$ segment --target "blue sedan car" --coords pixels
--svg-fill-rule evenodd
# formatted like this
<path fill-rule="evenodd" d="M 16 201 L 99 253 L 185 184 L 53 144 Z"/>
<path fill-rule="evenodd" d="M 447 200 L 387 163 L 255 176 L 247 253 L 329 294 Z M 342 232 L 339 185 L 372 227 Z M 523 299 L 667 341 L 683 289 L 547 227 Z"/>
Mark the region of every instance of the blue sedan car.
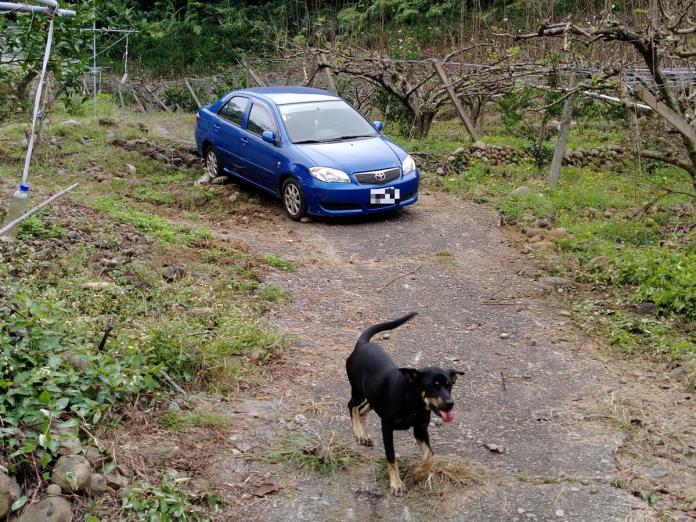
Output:
<path fill-rule="evenodd" d="M 198 151 L 205 160 L 207 174 L 211 177 L 226 175 L 239 177 L 280 198 L 289 217 L 297 221 L 306 215 L 336 216 L 390 211 L 416 202 L 418 197 L 419 173 L 414 161 L 407 153 L 381 134 L 382 122 L 372 123 L 339 96 L 324 90 L 294 87 L 267 87 L 234 91 L 198 111 L 195 135 Z"/>

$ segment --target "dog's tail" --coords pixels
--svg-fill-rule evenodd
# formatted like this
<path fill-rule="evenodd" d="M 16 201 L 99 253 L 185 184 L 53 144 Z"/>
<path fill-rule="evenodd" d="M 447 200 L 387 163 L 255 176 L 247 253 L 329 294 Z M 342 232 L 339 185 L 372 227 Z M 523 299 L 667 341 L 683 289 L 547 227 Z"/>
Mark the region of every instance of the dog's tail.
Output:
<path fill-rule="evenodd" d="M 398 319 L 374 325 L 368 328 L 362 333 L 357 342 L 358 345 L 369 342 L 371 337 L 377 333 L 382 331 L 395 329 L 413 318 L 418 312 L 412 312 Z"/>

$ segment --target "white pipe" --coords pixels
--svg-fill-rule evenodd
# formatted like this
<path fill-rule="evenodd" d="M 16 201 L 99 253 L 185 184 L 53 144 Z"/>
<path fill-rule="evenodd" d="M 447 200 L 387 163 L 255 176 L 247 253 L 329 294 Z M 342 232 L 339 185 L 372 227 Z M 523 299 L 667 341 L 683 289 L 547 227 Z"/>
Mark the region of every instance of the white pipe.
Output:
<path fill-rule="evenodd" d="M 77 187 L 80 183 L 76 183 L 72 185 L 52 196 L 42 203 L 31 209 L 11 222 L 6 224 L 0 231 L 0 236 L 3 236 L 5 234 L 15 226 L 20 223 L 25 219 L 29 217 L 37 212 L 46 206 L 59 197 Z"/>
<path fill-rule="evenodd" d="M 37 3 L 38 3 L 51 7 L 55 9 L 59 7 L 58 2 L 55 0 L 33 0 Z"/>
<path fill-rule="evenodd" d="M 35 140 L 35 132 L 36 122 L 40 106 L 45 76 L 53 40 L 54 20 L 52 16 L 49 21 L 47 40 L 43 61 L 41 73 L 36 92 L 32 119 L 31 132 L 28 143 L 28 147 L 22 176 L 22 184 L 26 184 Z"/>
<path fill-rule="evenodd" d="M 620 98 L 614 97 L 608 95 L 596 93 L 588 91 L 583 91 L 583 94 L 593 97 L 612 102 L 620 104 L 625 105 L 642 110 L 650 111 L 654 110 L 649 106 L 644 104 L 631 102 L 623 102 Z"/>
<path fill-rule="evenodd" d="M 7 2 L 0 2 L 0 14 L 11 12 L 24 12 L 28 13 L 55 14 L 59 16 L 72 17 L 76 16 L 76 12 L 74 10 L 62 9 L 55 10 L 54 8 Z"/>

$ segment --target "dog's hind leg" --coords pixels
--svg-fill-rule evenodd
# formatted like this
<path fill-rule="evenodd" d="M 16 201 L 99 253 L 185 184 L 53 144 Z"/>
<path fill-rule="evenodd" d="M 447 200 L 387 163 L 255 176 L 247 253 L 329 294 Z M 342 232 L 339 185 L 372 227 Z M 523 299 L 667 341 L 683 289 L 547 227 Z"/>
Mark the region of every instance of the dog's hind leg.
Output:
<path fill-rule="evenodd" d="M 357 441 L 361 444 L 367 446 L 372 446 L 373 442 L 367 432 L 367 421 L 366 416 L 371 409 L 365 398 L 361 401 L 351 398 L 348 405 L 350 412 L 353 433 Z"/>
<path fill-rule="evenodd" d="M 395 496 L 399 497 L 405 495 L 405 488 L 403 483 L 400 478 L 394 449 L 393 436 L 393 428 L 382 421 L 382 431 L 387 463 L 391 493 Z"/>
<path fill-rule="evenodd" d="M 414 435 L 422 453 L 422 461 L 415 474 L 417 481 L 422 481 L 428 478 L 432 469 L 434 455 L 429 442 L 429 435 L 426 426 L 426 428 L 415 426 L 414 429 Z"/>

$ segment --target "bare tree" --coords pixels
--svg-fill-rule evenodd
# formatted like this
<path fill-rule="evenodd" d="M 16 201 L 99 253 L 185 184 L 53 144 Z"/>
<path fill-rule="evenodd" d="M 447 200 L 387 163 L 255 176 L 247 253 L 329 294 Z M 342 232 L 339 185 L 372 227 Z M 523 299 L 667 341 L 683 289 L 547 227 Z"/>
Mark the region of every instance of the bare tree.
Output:
<path fill-rule="evenodd" d="M 508 35 L 520 40 L 524 39 L 554 37 L 563 38 L 565 51 L 572 51 L 576 42 L 584 46 L 617 43 L 628 46 L 647 67 L 648 75 L 644 78 L 633 78 L 634 83 L 645 82 L 667 109 L 656 111 L 663 117 L 670 112 L 668 119 L 679 134 L 685 154 L 673 154 L 647 149 L 638 151 L 642 156 L 675 165 L 687 171 L 696 191 L 696 127 L 690 122 L 696 109 L 696 97 L 685 90 L 680 93 L 665 66 L 680 66 L 691 74 L 692 81 L 696 75 L 692 58 L 696 57 L 696 0 L 656 0 L 656 8 L 641 15 L 633 14 L 620 17 L 614 13 L 613 6 L 606 11 L 600 21 L 590 25 L 583 25 L 568 21 L 557 23 L 544 23 L 535 33 L 515 35 Z"/>

